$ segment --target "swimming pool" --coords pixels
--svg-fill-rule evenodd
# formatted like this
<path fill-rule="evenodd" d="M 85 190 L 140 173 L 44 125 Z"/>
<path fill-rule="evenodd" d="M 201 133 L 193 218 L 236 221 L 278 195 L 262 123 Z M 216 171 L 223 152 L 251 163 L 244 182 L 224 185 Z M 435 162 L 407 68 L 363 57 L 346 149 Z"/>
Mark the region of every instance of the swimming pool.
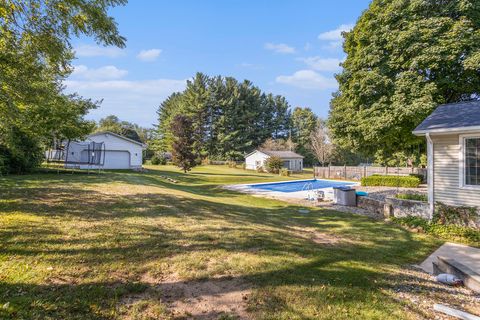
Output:
<path fill-rule="evenodd" d="M 292 181 L 284 182 L 270 183 L 258 184 L 254 184 L 248 185 L 249 188 L 270 191 L 290 193 L 293 192 L 304 191 L 308 185 L 308 189 L 318 189 L 356 185 L 358 183 L 352 182 L 327 180 L 315 179 L 310 180 Z"/>

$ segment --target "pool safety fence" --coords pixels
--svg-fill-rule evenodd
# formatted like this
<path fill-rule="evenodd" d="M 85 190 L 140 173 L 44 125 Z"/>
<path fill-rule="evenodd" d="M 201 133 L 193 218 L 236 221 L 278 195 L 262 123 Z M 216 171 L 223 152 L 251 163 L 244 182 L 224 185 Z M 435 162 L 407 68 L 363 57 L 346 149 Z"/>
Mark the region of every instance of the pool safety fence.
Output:
<path fill-rule="evenodd" d="M 329 166 L 327 167 L 314 167 L 314 177 L 317 178 L 351 180 L 360 180 L 364 177 L 367 177 L 375 174 L 386 175 L 395 175 L 406 176 L 412 174 L 422 176 L 424 181 L 426 181 L 427 173 L 427 168 L 401 167 L 389 167 L 367 166 Z"/>

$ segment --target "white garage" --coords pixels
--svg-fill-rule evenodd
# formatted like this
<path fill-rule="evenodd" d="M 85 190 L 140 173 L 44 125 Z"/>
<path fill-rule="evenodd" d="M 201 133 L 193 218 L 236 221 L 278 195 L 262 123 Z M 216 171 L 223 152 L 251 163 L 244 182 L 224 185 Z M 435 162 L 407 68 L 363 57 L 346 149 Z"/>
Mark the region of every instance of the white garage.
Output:
<path fill-rule="evenodd" d="M 106 150 L 105 153 L 105 157 L 104 168 L 113 169 L 120 169 L 131 168 L 130 161 L 131 156 L 129 152 L 128 151 L 124 151 Z"/>
<path fill-rule="evenodd" d="M 144 144 L 112 132 L 100 132 L 89 135 L 84 141 L 68 142 L 63 156 L 66 167 L 74 167 L 82 169 L 137 169 L 142 167 Z"/>

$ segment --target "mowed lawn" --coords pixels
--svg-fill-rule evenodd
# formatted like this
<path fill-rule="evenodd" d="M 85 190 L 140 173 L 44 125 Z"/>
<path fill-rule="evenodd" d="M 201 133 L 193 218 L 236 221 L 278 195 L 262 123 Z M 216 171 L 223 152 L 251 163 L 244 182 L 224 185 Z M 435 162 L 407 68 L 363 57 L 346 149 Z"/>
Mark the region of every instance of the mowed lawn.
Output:
<path fill-rule="evenodd" d="M 423 313 L 414 306 L 398 300 L 392 293 L 392 281 L 405 265 L 419 262 L 440 244 L 430 237 L 410 233 L 398 227 L 366 218 L 322 209 L 312 209 L 307 213 L 298 212 L 303 207 L 225 190 L 220 185 L 280 180 L 284 178 L 220 166 L 200 167 L 185 175 L 172 166 L 150 166 L 147 173 L 123 172 L 106 172 L 99 174 L 38 173 L 29 175 L 0 177 L 0 319 L 167 319 L 192 315 L 173 313 L 166 301 L 169 296 L 162 284 L 176 282 L 186 285 L 210 281 L 231 281 L 234 285 L 225 287 L 226 291 L 235 291 L 237 286 L 248 289 L 248 295 L 242 298 L 249 316 L 254 319 L 401 319 L 415 318 Z M 220 319 L 235 319 L 234 311 L 220 315 Z M 167 181 L 162 175 L 178 179 L 177 185 Z M 290 178 L 309 178 L 309 174 Z"/>

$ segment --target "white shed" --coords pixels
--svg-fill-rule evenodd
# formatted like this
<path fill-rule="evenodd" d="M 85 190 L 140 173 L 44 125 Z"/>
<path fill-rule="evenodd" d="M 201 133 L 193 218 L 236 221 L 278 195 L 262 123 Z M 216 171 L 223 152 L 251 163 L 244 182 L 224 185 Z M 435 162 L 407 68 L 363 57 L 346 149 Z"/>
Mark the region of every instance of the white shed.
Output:
<path fill-rule="evenodd" d="M 269 157 L 275 156 L 280 158 L 284 161 L 283 167 L 288 169 L 292 171 L 299 172 L 303 170 L 303 159 L 304 157 L 292 151 L 287 151 L 261 150 L 257 149 L 245 156 L 245 169 L 255 170 L 261 167 L 264 167 L 266 162 Z"/>
<path fill-rule="evenodd" d="M 66 167 L 77 167 L 81 169 L 94 169 L 98 168 L 107 169 L 137 169 L 142 167 L 143 153 L 145 145 L 139 142 L 114 133 L 106 131 L 107 132 L 100 132 L 89 135 L 85 141 L 77 142 L 70 142 L 64 158 Z M 87 164 L 92 156 L 100 157 L 100 164 Z M 93 145 L 92 142 L 101 145 L 100 149 L 92 150 L 96 148 L 85 147 Z"/>

